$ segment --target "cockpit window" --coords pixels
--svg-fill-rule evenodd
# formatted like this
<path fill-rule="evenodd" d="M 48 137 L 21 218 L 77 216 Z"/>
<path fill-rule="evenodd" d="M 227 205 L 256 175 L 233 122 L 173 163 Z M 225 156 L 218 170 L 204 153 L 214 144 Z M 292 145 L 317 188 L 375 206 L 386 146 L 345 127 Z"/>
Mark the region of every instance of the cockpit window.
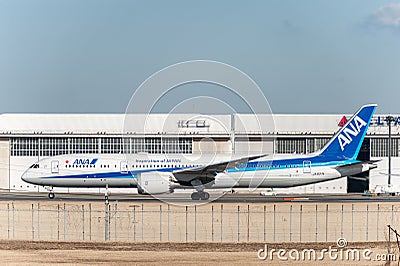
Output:
<path fill-rule="evenodd" d="M 33 164 L 29 167 L 32 168 L 39 168 L 39 164 Z"/>

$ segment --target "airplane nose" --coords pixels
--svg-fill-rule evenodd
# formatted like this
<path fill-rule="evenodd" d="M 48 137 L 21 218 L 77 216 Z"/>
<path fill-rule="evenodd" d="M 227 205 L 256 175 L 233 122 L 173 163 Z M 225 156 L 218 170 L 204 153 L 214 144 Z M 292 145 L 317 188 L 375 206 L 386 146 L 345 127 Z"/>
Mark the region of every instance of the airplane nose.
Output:
<path fill-rule="evenodd" d="M 30 177 L 29 176 L 29 170 L 25 171 L 22 175 L 21 178 L 24 182 L 31 183 L 33 183 L 30 181 L 32 181 Z"/>
<path fill-rule="evenodd" d="M 25 182 L 27 182 L 27 171 L 26 171 L 22 174 L 21 179 Z"/>

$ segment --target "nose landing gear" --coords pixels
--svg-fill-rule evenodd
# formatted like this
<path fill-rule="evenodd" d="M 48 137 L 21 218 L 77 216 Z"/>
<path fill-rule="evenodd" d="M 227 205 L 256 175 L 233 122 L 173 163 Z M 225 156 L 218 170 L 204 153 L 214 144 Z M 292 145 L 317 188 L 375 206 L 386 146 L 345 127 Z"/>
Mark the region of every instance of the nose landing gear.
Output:
<path fill-rule="evenodd" d="M 105 197 L 105 201 L 107 205 L 109 201 L 109 197 L 110 193 L 108 189 L 108 184 L 106 184 L 106 187 L 104 195 Z"/>
<path fill-rule="evenodd" d="M 49 191 L 48 198 L 52 200 L 53 199 L 55 198 L 55 194 L 53 190 L 53 188 L 51 185 L 50 187 L 46 187 L 47 190 Z"/>

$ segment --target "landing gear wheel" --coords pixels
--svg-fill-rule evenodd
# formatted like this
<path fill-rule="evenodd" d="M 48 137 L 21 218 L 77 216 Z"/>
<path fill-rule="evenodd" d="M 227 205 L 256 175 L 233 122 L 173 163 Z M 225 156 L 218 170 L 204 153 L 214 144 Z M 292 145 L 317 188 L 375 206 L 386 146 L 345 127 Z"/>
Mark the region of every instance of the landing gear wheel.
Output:
<path fill-rule="evenodd" d="M 50 200 L 51 199 L 54 199 L 55 197 L 55 196 L 54 192 L 49 192 L 48 196 Z"/>
<path fill-rule="evenodd" d="M 208 194 L 210 193 L 204 192 L 193 192 L 191 195 L 192 200 L 208 200 L 210 195 Z"/>
<path fill-rule="evenodd" d="M 205 192 L 201 192 L 199 193 L 200 195 L 201 200 L 208 200 L 209 198 L 209 193 Z"/>
<path fill-rule="evenodd" d="M 201 196 L 200 193 L 196 192 L 193 192 L 191 195 L 191 199 L 194 200 L 200 200 Z"/>

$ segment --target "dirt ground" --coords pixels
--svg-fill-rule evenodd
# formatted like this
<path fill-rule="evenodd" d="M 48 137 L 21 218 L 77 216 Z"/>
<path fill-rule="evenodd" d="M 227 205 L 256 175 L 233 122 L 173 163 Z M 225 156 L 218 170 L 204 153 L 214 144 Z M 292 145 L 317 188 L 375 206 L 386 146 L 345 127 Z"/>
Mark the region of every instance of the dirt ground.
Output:
<path fill-rule="evenodd" d="M 267 265 L 300 265 L 322 265 L 320 261 L 281 261 L 274 255 L 274 260 L 260 260 L 257 256 L 257 250 L 264 248 L 264 243 L 230 243 L 149 243 L 105 242 L 79 242 L 33 241 L 11 241 L 1 240 L 0 245 L 0 265 L 126 265 L 163 265 L 167 264 L 182 265 L 244 265 Z M 283 244 L 269 244 L 268 249 L 299 249 L 311 248 L 320 250 L 331 245 L 336 247 L 334 243 L 302 244 L 287 243 Z M 328 258 L 322 261 L 323 265 L 385 265 L 385 262 L 373 260 L 369 261 L 359 261 L 337 260 L 333 261 Z M 347 248 L 371 249 L 374 253 L 387 254 L 387 243 L 382 242 L 378 243 L 358 243 Z M 394 265 L 398 264 L 398 251 L 397 260 Z"/>

